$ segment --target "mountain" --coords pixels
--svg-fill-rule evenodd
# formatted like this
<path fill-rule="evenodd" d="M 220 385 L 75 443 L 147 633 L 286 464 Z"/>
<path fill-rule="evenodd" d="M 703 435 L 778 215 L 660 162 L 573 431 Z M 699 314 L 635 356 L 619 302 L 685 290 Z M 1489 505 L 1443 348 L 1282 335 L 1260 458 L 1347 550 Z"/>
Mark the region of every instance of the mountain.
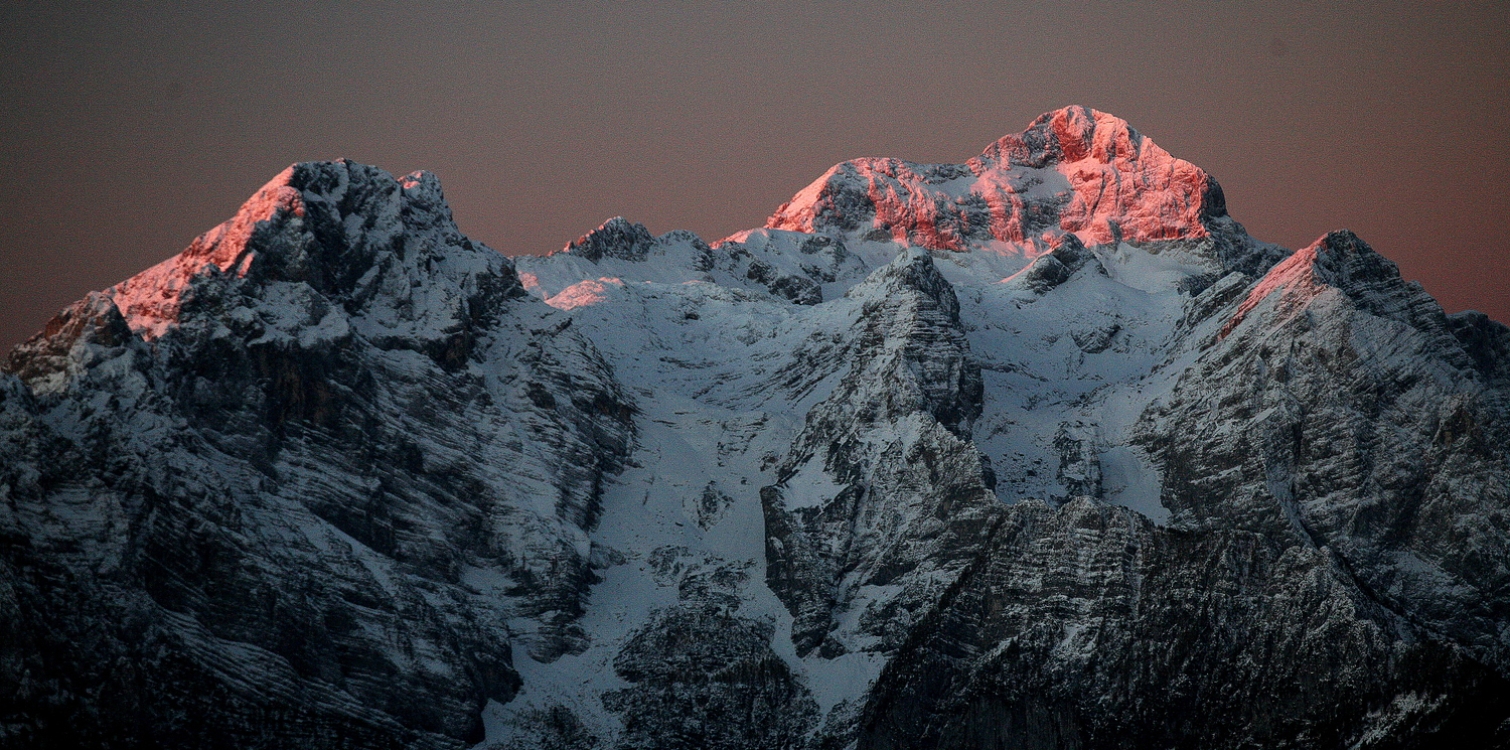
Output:
<path fill-rule="evenodd" d="M 1217 181 L 1108 114 L 1073 106 L 1043 116 L 959 166 L 864 158 L 835 166 L 755 228 L 712 243 L 614 218 L 550 256 L 506 258 L 459 233 L 436 180 L 342 161 L 294 165 L 180 255 L 68 308 L 6 358 L 0 380 L 0 651 L 0 747 L 827 748 L 1399 748 L 1510 745 L 1510 328 L 1475 313 L 1449 314 L 1361 239 L 1342 230 L 1294 252 L 1252 239 L 1228 213 Z"/>

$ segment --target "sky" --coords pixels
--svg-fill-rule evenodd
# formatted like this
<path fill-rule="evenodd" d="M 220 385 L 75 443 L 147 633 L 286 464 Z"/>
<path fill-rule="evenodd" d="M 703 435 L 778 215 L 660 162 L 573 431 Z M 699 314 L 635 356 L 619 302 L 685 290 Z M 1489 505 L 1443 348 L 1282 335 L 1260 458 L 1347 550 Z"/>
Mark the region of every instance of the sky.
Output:
<path fill-rule="evenodd" d="M 681 3 L 326 3 L 62 4 L 0 0 L 0 166 L 7 178 L 0 206 L 0 352 L 25 339 L 63 306 L 179 252 L 292 162 L 346 157 L 402 174 L 422 167 L 439 175 L 462 231 L 508 255 L 549 252 L 618 214 L 658 232 L 689 228 L 710 240 L 762 224 L 776 207 L 836 162 L 862 156 L 889 156 L 922 162 L 962 162 L 1045 111 L 1078 103 L 1118 115 L 1172 153 L 1202 167 L 1222 183 L 1232 215 L 1260 239 L 1300 248 L 1331 229 L 1351 228 L 1454 311 L 1473 307 L 1510 323 L 1510 32 L 1510 3 L 1045 2 Z"/>

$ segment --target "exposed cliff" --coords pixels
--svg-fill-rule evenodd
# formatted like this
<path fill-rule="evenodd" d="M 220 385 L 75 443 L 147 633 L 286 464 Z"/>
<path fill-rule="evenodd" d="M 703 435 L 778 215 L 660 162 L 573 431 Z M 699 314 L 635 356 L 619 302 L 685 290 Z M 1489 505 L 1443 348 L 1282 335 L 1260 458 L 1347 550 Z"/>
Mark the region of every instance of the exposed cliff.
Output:
<path fill-rule="evenodd" d="M 1251 238 L 1229 215 L 1217 181 L 1108 114 L 1073 107 L 1047 114 L 959 166 L 864 158 L 836 166 L 757 228 L 712 243 L 615 218 L 551 255 L 511 260 L 460 235 L 432 175 L 393 176 L 349 161 L 294 165 L 182 254 L 67 309 L 4 361 L 0 406 L 0 746 L 204 746 L 598 748 L 1386 748 L 1510 746 L 1510 329 L 1474 313 L 1450 315 L 1356 236 L 1338 231 L 1295 253 Z"/>

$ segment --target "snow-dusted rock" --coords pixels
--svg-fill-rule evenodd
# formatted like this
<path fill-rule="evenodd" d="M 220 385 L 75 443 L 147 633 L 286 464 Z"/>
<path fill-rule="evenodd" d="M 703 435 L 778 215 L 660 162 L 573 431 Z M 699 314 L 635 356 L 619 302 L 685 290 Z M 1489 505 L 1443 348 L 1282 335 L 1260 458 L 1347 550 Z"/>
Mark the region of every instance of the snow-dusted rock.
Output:
<path fill-rule="evenodd" d="M 232 220 L 200 238 L 183 254 L 69 309 L 11 354 L 7 433 L 4 481 L 9 650 L 4 682 L 20 693 L 11 705 L 33 717 L 18 742 L 65 738 L 90 744 L 125 736 L 138 743 L 314 743 L 348 736 L 360 743 L 453 747 L 482 737 L 478 711 L 487 699 L 507 701 L 518 689 L 510 642 L 547 654 L 570 650 L 592 572 L 588 552 L 602 484 L 629 454 L 631 408 L 592 346 L 571 332 L 569 321 L 528 300 L 505 258 L 457 234 L 433 176 L 396 179 L 371 167 L 338 163 L 296 165 L 269 184 Z M 510 617 L 538 624 L 517 636 L 503 625 Z"/>
<path fill-rule="evenodd" d="M 865 158 L 836 166 L 758 227 L 715 242 L 613 219 L 552 255 L 509 260 L 459 234 L 432 175 L 401 177 L 347 162 L 294 165 L 182 254 L 67 309 L 5 360 L 0 387 L 0 747 L 86 744 L 552 748 L 1139 747 L 1485 747 L 1510 744 L 1510 329 L 1475 313 L 1450 315 L 1357 237 L 1338 231 L 1295 253 L 1253 239 L 1229 216 L 1216 180 L 1106 113 L 1074 107 L 1047 114 L 960 166 Z"/>
<path fill-rule="evenodd" d="M 1226 316 L 1211 348 L 1184 374 L 1168 399 L 1143 414 L 1137 437 L 1166 465 L 1165 503 L 1189 525 L 1241 528 L 1293 543 L 1332 550 L 1348 575 L 1377 601 L 1419 627 L 1462 645 L 1503 671 L 1510 656 L 1510 604 L 1494 593 L 1510 584 L 1510 431 L 1503 387 L 1494 380 L 1503 357 L 1454 321 L 1416 284 L 1402 281 L 1395 266 L 1351 233 L 1333 232 L 1271 269 Z"/>
<path fill-rule="evenodd" d="M 761 491 L 766 531 L 767 582 L 795 617 L 791 639 L 802 657 L 821 645 L 823 655 L 833 657 L 850 651 L 889 650 L 973 555 L 999 504 L 992 493 L 994 479 L 989 462 L 969 441 L 971 422 L 980 415 L 982 390 L 979 365 L 970 358 L 954 292 L 925 252 L 911 249 L 848 292 L 860 311 L 850 334 L 849 369 L 829 397 L 812 408 L 777 474 L 777 483 Z"/>

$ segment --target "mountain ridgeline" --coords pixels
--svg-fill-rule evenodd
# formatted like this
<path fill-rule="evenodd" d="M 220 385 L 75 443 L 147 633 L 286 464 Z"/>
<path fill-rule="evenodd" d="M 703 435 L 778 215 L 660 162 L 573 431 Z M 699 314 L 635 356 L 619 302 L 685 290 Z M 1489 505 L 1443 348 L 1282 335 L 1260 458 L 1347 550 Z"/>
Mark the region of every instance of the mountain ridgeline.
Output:
<path fill-rule="evenodd" d="M 348 161 L 295 164 L 179 255 L 65 309 L 0 367 L 0 748 L 117 747 L 864 749 L 873 748 L 1510 748 L 1510 329 L 1474 312 L 1450 314 L 1356 235 L 1338 230 L 1295 252 L 1251 238 L 1229 214 L 1218 182 L 1108 114 L 1073 106 L 1043 116 L 960 165 L 863 158 L 834 166 L 756 228 L 713 242 L 616 218 L 551 255 L 508 258 L 461 235 L 432 174 L 393 175 Z"/>

